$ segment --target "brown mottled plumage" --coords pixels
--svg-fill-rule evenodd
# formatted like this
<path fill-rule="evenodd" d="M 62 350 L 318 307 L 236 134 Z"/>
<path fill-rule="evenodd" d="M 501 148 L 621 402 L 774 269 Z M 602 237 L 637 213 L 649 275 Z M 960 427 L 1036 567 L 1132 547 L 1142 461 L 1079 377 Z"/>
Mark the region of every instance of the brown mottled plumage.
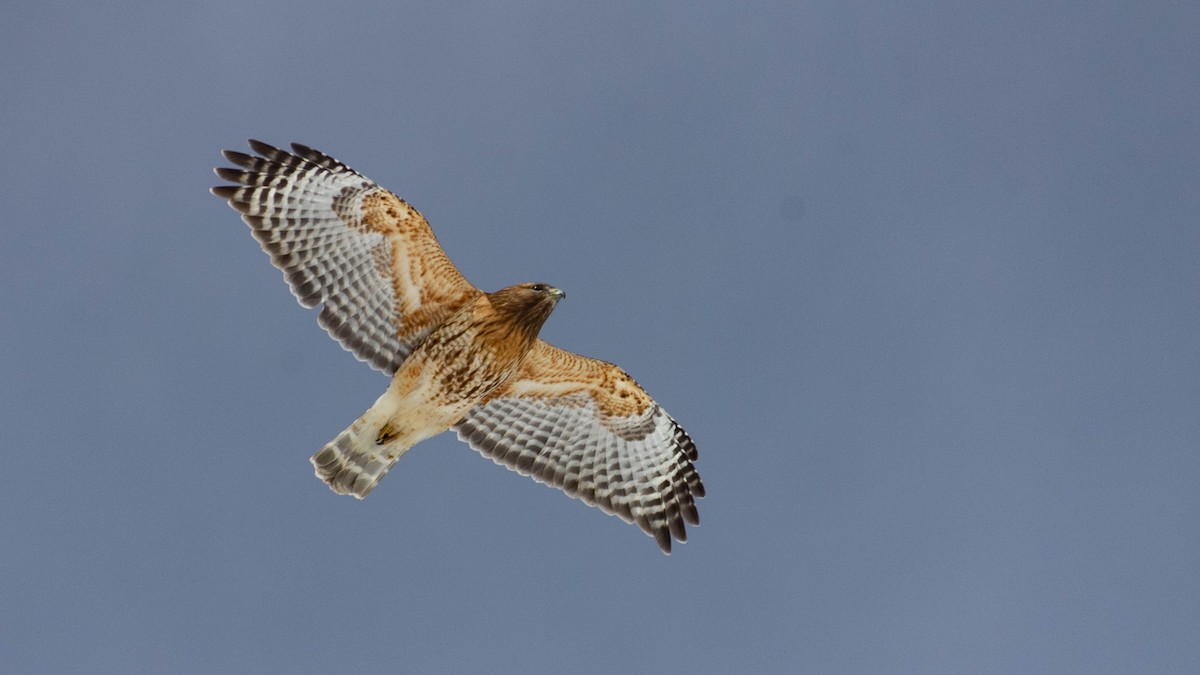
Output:
<path fill-rule="evenodd" d="M 331 157 L 296 143 L 291 153 L 251 140 L 256 156 L 226 150 L 225 157 L 241 169 L 217 168 L 217 175 L 233 184 L 211 190 L 238 211 L 305 307 L 323 305 L 318 322 L 351 353 L 394 377 L 388 389 L 360 418 L 311 457 L 318 476 L 336 492 L 365 498 L 405 451 L 422 440 L 451 428 L 475 449 L 496 462 L 640 526 L 669 554 L 672 540 L 687 541 L 684 523 L 699 524 L 695 501 L 705 490 L 693 465 L 698 453 L 689 436 L 618 366 L 561 350 L 539 339 L 538 332 L 564 293 L 545 284 L 524 283 L 486 294 L 470 284 L 450 262 L 424 218 L 407 203 Z"/>
<path fill-rule="evenodd" d="M 522 284 L 476 298 L 430 332 L 396 371 L 390 387 L 358 421 L 312 457 L 317 473 L 336 492 L 364 498 L 406 450 L 426 438 L 448 429 L 515 372 L 536 340 L 538 331 L 563 293 L 543 284 Z"/>

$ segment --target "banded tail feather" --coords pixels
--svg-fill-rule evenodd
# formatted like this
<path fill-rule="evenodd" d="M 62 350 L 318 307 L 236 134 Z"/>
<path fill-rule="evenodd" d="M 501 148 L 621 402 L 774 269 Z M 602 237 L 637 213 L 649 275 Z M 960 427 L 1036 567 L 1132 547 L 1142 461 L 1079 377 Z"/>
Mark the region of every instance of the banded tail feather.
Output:
<path fill-rule="evenodd" d="M 371 422 L 372 410 L 368 412 L 312 456 L 310 460 L 314 467 L 316 475 L 338 494 L 350 495 L 363 500 L 409 448 L 392 441 L 394 437 L 385 425 Z"/>

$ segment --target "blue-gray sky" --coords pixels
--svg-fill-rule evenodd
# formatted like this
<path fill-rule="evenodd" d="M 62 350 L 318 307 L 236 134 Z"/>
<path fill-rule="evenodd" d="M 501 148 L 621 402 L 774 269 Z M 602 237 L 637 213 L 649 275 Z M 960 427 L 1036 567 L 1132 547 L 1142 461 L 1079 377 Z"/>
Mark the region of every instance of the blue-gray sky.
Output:
<path fill-rule="evenodd" d="M 0 322 L 0 539 L 0 670 L 12 672 L 564 672 L 1195 672 L 1200 669 L 1200 63 L 1200 4 L 1185 2 L 831 3 L 21 3 L 0 21 L 0 196 L 3 206 L 0 282 L 7 298 Z M 278 144 L 296 140 L 325 150 L 416 204 L 467 277 L 487 290 L 526 280 L 548 281 L 569 292 L 543 332 L 555 344 L 622 364 L 692 433 L 701 451 L 702 526 L 668 559 L 638 530 L 490 463 L 446 433 L 415 448 L 364 503 L 336 496 L 313 477 L 307 457 L 374 402 L 387 380 L 340 349 L 295 301 L 232 210 L 208 194 L 220 153 L 252 136 Z"/>

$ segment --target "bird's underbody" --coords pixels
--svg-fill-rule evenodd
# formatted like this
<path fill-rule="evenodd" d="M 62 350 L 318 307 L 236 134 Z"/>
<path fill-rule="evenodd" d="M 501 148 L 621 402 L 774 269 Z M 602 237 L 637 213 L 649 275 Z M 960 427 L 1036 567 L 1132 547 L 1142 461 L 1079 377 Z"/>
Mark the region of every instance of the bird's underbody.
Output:
<path fill-rule="evenodd" d="M 543 284 L 523 284 L 480 296 L 430 333 L 411 353 L 393 377 L 390 387 L 360 419 L 311 458 L 317 473 L 336 493 L 365 498 L 402 454 L 414 445 L 448 429 L 512 375 L 532 347 L 542 324 L 564 293 Z"/>

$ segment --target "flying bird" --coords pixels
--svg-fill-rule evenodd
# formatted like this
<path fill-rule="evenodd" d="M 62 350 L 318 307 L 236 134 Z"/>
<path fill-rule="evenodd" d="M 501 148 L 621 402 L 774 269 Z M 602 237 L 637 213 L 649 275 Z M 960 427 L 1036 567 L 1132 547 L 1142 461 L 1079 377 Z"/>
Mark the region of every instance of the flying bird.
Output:
<path fill-rule="evenodd" d="M 693 463 L 699 455 L 691 437 L 624 371 L 615 365 L 562 350 L 538 338 L 539 330 L 565 293 L 545 283 L 521 283 L 487 294 L 470 283 L 449 260 L 424 217 L 404 200 L 330 156 L 298 143 L 289 152 L 251 139 L 254 155 L 225 150 L 224 157 L 239 168 L 216 168 L 216 175 L 231 183 L 210 190 L 239 213 L 303 307 L 321 306 L 318 323 L 350 353 L 393 378 L 388 388 L 365 413 L 310 458 L 318 477 L 337 493 L 364 499 L 410 447 L 447 429 L 492 461 L 637 525 L 669 555 L 673 539 L 686 542 L 685 523 L 700 524 L 695 501 L 706 493 Z"/>

